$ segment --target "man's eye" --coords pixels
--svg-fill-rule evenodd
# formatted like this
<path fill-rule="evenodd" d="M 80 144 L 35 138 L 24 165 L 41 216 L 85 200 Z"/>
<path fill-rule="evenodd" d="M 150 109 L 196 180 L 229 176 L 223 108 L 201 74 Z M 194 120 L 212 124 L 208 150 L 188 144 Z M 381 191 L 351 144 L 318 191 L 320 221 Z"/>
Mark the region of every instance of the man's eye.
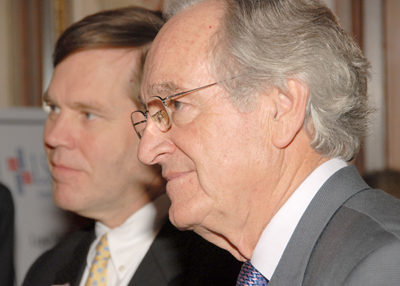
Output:
<path fill-rule="evenodd" d="M 172 99 L 170 104 L 172 109 L 174 110 L 178 110 L 182 108 L 184 104 L 185 103 L 183 103 L 179 101 L 173 100 Z"/>
<path fill-rule="evenodd" d="M 99 116 L 92 113 L 90 113 L 86 112 L 85 114 L 84 112 L 86 119 L 91 120 L 98 118 Z"/>
<path fill-rule="evenodd" d="M 60 108 L 57 106 L 53 104 L 48 102 L 44 102 L 43 107 L 44 111 L 47 113 L 58 113 L 60 112 Z"/>
<path fill-rule="evenodd" d="M 167 115 L 166 111 L 160 110 L 158 111 L 153 115 L 152 116 L 155 122 L 164 124 L 166 123 L 168 119 L 168 115 Z"/>

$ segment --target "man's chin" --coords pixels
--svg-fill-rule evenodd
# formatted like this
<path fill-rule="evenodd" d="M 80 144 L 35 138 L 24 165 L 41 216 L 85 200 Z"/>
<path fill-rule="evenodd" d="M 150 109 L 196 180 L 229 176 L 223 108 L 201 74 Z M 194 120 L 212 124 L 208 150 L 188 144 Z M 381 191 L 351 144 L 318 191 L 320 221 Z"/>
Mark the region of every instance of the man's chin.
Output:
<path fill-rule="evenodd" d="M 172 224 L 178 229 L 182 231 L 193 230 L 194 226 L 193 228 L 194 223 L 191 222 L 191 220 L 190 216 L 186 215 L 186 216 L 180 214 L 174 211 L 173 206 L 171 206 L 169 212 L 169 218 Z"/>
<path fill-rule="evenodd" d="M 77 208 L 76 206 L 77 204 L 75 198 L 72 196 L 73 194 L 69 189 L 62 186 L 57 186 L 59 187 L 53 188 L 53 200 L 56 206 L 66 211 L 76 212 Z"/>

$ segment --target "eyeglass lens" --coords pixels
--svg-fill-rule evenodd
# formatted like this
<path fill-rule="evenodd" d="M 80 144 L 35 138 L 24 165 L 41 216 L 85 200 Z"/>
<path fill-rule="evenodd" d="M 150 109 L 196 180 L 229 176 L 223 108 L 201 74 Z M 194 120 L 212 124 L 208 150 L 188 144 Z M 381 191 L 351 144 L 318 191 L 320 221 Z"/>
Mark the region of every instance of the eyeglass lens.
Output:
<path fill-rule="evenodd" d="M 168 130 L 171 124 L 169 113 L 166 107 L 160 98 L 154 97 L 149 100 L 147 104 L 148 111 L 154 122 L 159 130 L 164 131 Z M 136 111 L 131 114 L 131 119 L 135 130 L 140 139 L 143 134 L 146 127 L 147 119 L 143 112 L 140 111 Z"/>
<path fill-rule="evenodd" d="M 147 104 L 148 110 L 150 115 L 157 126 L 161 131 L 165 131 L 169 128 L 171 124 L 170 120 L 169 113 L 166 108 L 166 107 L 162 101 L 162 100 L 157 97 L 153 97 L 155 98 L 150 98 L 150 99 Z"/>
<path fill-rule="evenodd" d="M 164 100 L 157 96 L 152 96 L 147 103 L 147 110 L 149 114 L 159 130 L 166 131 L 170 128 L 171 124 L 171 116 L 165 104 Z M 143 112 L 139 111 L 136 111 L 131 114 L 131 119 L 137 134 L 141 138 L 143 134 L 146 127 L 147 118 Z M 176 94 L 167 98 L 186 95 L 215 85 L 218 83 L 213 83 L 208 85 L 197 88 L 189 91 Z"/>
<path fill-rule="evenodd" d="M 147 118 L 145 116 L 143 112 L 139 111 L 136 111 L 131 114 L 131 119 L 135 130 L 139 137 L 140 138 L 141 138 L 144 132 L 146 125 Z"/>

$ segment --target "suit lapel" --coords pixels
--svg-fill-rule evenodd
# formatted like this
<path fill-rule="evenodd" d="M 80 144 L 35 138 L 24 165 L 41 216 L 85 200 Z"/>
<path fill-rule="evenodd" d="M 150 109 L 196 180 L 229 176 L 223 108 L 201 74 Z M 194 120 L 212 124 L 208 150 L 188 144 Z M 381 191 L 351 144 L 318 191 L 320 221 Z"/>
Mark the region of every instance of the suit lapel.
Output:
<path fill-rule="evenodd" d="M 69 256 L 68 260 L 63 268 L 58 272 L 56 277 L 55 284 L 61 284 L 70 283 L 71 286 L 78 286 L 86 266 L 86 262 L 87 254 L 89 250 L 91 244 L 95 238 L 94 227 L 91 230 L 84 234 L 84 236 L 76 242 L 76 247 L 72 251 L 72 255 Z"/>
<path fill-rule="evenodd" d="M 369 188 L 361 178 L 354 166 L 350 166 L 342 169 L 329 178 L 317 193 L 299 222 L 270 281 L 269 286 L 284 285 L 302 285 L 306 268 L 314 247 L 323 230 L 337 210 L 351 197 L 363 190 Z"/>
<path fill-rule="evenodd" d="M 170 222 L 168 221 L 162 228 L 138 268 L 129 284 L 131 286 L 162 286 L 173 285 L 173 283 L 181 278 L 184 270 L 183 267 L 189 247 L 189 241 L 184 238 L 187 234 L 174 228 Z M 183 237 L 178 239 L 179 235 Z"/>

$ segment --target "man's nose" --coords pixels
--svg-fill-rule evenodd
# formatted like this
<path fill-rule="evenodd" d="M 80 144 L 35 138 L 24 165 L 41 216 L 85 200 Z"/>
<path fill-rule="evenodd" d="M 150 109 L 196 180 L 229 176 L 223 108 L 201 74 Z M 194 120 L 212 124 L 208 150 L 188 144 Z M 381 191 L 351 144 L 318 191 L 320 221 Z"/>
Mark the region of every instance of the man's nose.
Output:
<path fill-rule="evenodd" d="M 74 147 L 73 128 L 73 124 L 64 116 L 60 114 L 56 118 L 52 118 L 48 117 L 45 126 L 43 136 L 45 146 L 49 148 L 54 148 L 62 146 L 71 149 Z"/>
<path fill-rule="evenodd" d="M 139 144 L 138 153 L 138 160 L 145 164 L 151 165 L 163 162 L 163 159 L 167 156 L 172 153 L 175 148 L 173 143 L 168 139 L 166 138 L 167 132 L 163 132 L 159 130 L 150 118 L 147 122 L 146 128 L 143 133 Z"/>

